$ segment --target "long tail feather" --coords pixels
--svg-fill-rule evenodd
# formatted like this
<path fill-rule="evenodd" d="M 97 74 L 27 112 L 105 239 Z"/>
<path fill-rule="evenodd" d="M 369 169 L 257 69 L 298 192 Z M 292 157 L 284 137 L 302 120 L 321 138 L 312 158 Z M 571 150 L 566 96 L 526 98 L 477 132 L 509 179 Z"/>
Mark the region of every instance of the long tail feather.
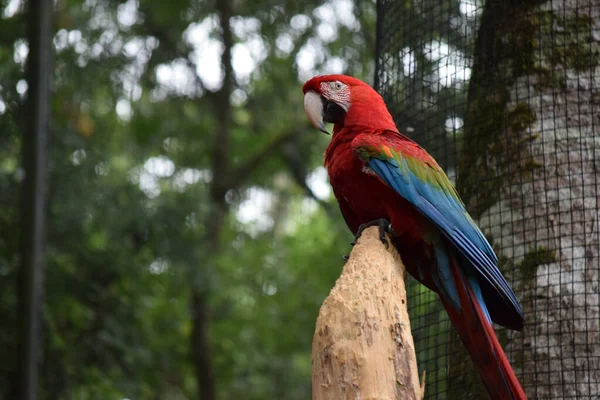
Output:
<path fill-rule="evenodd" d="M 460 309 L 441 293 L 439 294 L 451 320 L 482 378 L 491 399 L 496 400 L 528 400 L 495 334 L 480 293 L 479 283 L 475 280 L 469 280 L 457 265 L 454 257 L 450 257 L 450 266 L 460 301 Z"/>

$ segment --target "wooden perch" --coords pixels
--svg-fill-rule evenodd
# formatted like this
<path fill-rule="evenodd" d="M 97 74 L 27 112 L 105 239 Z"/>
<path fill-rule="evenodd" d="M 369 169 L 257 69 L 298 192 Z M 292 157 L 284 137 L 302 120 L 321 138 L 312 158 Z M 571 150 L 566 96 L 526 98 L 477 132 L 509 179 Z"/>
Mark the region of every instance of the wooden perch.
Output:
<path fill-rule="evenodd" d="M 377 226 L 366 229 L 353 249 L 340 277 L 320 309 L 312 345 L 312 378 L 313 400 L 361 399 L 366 400 L 423 399 L 424 389 L 419 383 L 415 351 L 407 310 L 405 283 L 405 269 L 397 252 L 391 247 L 387 250 L 380 240 Z"/>

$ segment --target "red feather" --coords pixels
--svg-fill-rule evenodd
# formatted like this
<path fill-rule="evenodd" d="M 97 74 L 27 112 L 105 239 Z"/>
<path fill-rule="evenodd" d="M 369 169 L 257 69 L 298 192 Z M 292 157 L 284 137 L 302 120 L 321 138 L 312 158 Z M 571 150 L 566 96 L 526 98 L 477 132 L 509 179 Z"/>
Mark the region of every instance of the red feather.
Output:
<path fill-rule="evenodd" d="M 498 341 L 493 328 L 485 316 L 465 276 L 457 266 L 452 256 L 450 264 L 461 302 L 461 308 L 460 313 L 440 295 L 443 303 L 452 323 L 469 353 L 491 397 L 497 400 L 519 400 L 527 398 L 501 346 Z"/>
<path fill-rule="evenodd" d="M 402 196 L 371 171 L 365 169 L 364 165 L 352 148 L 352 141 L 360 134 L 384 135 L 393 145 L 395 150 L 438 167 L 434 160 L 418 145 L 399 134 L 394 122 L 382 98 L 368 85 L 354 78 L 337 75 L 314 77 L 303 86 L 303 92 L 312 91 L 324 95 L 320 90 L 321 83 L 339 81 L 350 87 L 350 107 L 343 118 L 335 122 L 332 140 L 326 151 L 325 162 L 334 192 L 345 220 L 353 233 L 357 232 L 359 225 L 382 218 L 389 219 L 394 229 L 393 243 L 400 253 L 409 273 L 431 289 L 439 292 L 433 279 L 431 271 L 436 267 L 432 255 L 433 251 L 431 241 L 427 239 L 433 237 L 449 246 L 441 236 L 439 229 Z M 492 398 L 500 400 L 510 399 L 523 400 L 527 399 L 507 359 L 468 282 L 449 249 L 448 254 L 462 309 L 458 310 L 442 297 L 445 308 L 479 371 Z M 421 269 L 427 263 L 426 272 Z"/>

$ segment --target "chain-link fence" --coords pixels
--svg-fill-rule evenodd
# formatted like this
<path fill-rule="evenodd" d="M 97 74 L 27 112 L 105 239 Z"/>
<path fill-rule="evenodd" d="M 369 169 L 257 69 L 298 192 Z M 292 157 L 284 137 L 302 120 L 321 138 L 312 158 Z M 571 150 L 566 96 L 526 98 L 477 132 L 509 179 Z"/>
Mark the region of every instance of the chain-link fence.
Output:
<path fill-rule="evenodd" d="M 515 291 L 525 311 L 526 324 L 522 333 L 497 328 L 498 336 L 528 396 L 533 399 L 600 399 L 600 308 L 599 291 L 600 259 L 599 194 L 600 174 L 595 173 L 600 164 L 600 0 L 515 1 L 439 0 L 378 1 L 376 89 L 382 94 L 400 130 L 420 143 L 435 157 L 456 184 L 470 212 L 494 246 L 499 257 L 500 268 Z M 479 399 L 487 396 L 452 328 L 436 295 L 412 281 L 409 288 L 411 319 L 420 368 L 427 371 L 426 392 L 427 399 Z"/>

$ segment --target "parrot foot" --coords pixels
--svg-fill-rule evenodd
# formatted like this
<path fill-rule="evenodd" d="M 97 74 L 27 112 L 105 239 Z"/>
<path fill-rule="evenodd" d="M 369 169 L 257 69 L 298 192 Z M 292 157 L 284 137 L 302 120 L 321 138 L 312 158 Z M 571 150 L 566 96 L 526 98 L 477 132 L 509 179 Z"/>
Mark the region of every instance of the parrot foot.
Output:
<path fill-rule="evenodd" d="M 345 255 L 342 257 L 344 261 L 348 261 L 350 257 L 349 255 Z"/>
<path fill-rule="evenodd" d="M 386 233 L 392 233 L 392 227 L 390 222 L 384 218 L 379 219 L 375 220 L 360 225 L 354 239 L 354 241 L 350 244 L 354 246 L 362 234 L 364 230 L 372 226 L 378 226 L 379 230 L 379 238 L 384 245 L 388 248 L 389 244 L 386 237 Z"/>

